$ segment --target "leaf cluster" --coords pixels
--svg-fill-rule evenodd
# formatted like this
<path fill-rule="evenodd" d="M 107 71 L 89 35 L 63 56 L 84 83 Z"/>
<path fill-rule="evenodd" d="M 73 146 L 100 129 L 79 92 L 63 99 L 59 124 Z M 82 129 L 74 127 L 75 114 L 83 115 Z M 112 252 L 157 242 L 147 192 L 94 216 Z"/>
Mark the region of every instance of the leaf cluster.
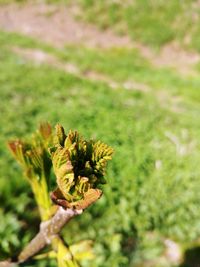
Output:
<path fill-rule="evenodd" d="M 44 195 L 47 188 L 52 165 L 56 177 L 57 187 L 55 191 L 51 195 L 52 200 L 57 204 L 66 207 L 71 207 L 83 209 L 98 199 L 102 193 L 98 188 L 99 185 L 106 182 L 104 178 L 107 162 L 112 157 L 113 149 L 107 145 L 99 141 L 96 142 L 92 140 L 87 141 L 76 131 L 71 131 L 66 135 L 63 127 L 59 123 L 56 127 L 56 133 L 53 135 L 51 126 L 47 123 L 42 123 L 39 129 L 28 141 L 16 140 L 9 142 L 9 147 L 17 161 L 19 162 L 23 169 L 25 174 L 32 186 L 32 188 L 36 195 L 36 197 L 40 206 L 44 206 L 44 201 L 46 204 L 44 208 L 48 206 L 48 190 L 45 197 Z M 43 190 L 39 189 L 43 186 Z"/>
<path fill-rule="evenodd" d="M 78 200 L 79 201 L 85 198 L 86 194 L 91 195 L 96 194 L 99 196 L 100 192 L 97 190 L 93 190 L 97 188 L 99 184 L 103 184 L 106 182 L 104 178 L 107 161 L 111 159 L 111 156 L 113 152 L 113 149 L 100 141 L 96 142 L 92 140 L 87 141 L 83 137 L 79 135 L 77 131 L 71 131 L 66 135 L 63 127 L 59 123 L 56 127 L 56 134 L 54 138 L 54 146 L 50 150 L 52 161 L 53 167 L 57 180 L 58 189 L 55 191 L 55 195 L 59 198 L 63 198 L 69 203 L 74 203 L 78 204 Z"/>
<path fill-rule="evenodd" d="M 41 124 L 39 129 L 30 139 L 26 141 L 22 141 L 18 139 L 8 143 L 10 149 L 16 159 L 23 169 L 26 177 L 31 181 L 36 177 L 40 180 L 42 176 L 49 177 L 50 172 L 52 164 L 49 155 L 48 151 L 48 147 L 52 141 L 52 131 L 51 126 L 47 123 Z"/>

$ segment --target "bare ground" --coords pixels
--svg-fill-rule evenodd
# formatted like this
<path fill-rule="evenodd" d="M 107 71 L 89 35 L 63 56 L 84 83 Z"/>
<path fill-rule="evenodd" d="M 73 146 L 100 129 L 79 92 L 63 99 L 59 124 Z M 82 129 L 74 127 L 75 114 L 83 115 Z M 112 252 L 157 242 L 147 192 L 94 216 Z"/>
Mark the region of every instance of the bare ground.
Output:
<path fill-rule="evenodd" d="M 105 49 L 115 47 L 137 48 L 144 57 L 157 67 L 170 67 L 174 68 L 183 74 L 191 74 L 193 70 L 192 68 L 199 60 L 199 55 L 187 52 L 182 50 L 175 44 L 169 45 L 163 48 L 159 55 L 143 45 L 134 42 L 127 37 L 116 36 L 112 31 L 99 31 L 96 27 L 76 21 L 73 17 L 73 10 L 69 8 L 61 6 L 48 5 L 38 2 L 30 2 L 22 5 L 12 4 L 0 6 L 0 28 L 6 31 L 17 32 L 32 36 L 45 42 L 49 43 L 53 46 L 62 48 L 65 45 L 82 44 L 93 48 L 98 47 Z M 21 56 L 26 60 L 30 60 L 35 64 L 47 64 L 72 74 L 95 81 L 100 81 L 106 83 L 111 89 L 121 88 L 128 90 L 136 90 L 145 93 L 152 92 L 152 88 L 147 84 L 129 80 L 122 82 L 115 81 L 108 76 L 90 69 L 86 72 L 81 71 L 78 65 L 73 63 L 60 61 L 57 57 L 38 49 L 21 49 L 18 47 L 13 47 L 13 51 Z M 180 112 L 180 108 L 173 100 L 172 111 L 176 112 Z M 161 101 L 166 100 L 163 105 L 167 104 L 167 97 L 159 94 L 156 96 Z"/>
<path fill-rule="evenodd" d="M 60 47 L 64 46 L 66 44 L 83 44 L 94 47 L 98 46 L 104 48 L 108 48 L 114 46 L 129 46 L 131 42 L 128 37 L 120 37 L 115 35 L 110 31 L 106 31 L 102 32 L 97 30 L 94 26 L 78 22 L 74 19 L 70 7 L 49 5 L 42 3 L 27 3 L 22 5 L 16 4 L 5 5 L 0 7 L 0 27 L 7 31 L 11 31 L 20 32 L 27 35 L 34 36 L 55 46 Z"/>
<path fill-rule="evenodd" d="M 0 28 L 6 31 L 10 31 L 19 32 L 42 40 L 54 46 L 61 47 L 72 44 L 83 44 L 90 47 L 99 47 L 103 48 L 120 47 L 137 48 L 143 57 L 147 59 L 156 67 L 168 67 L 173 68 L 184 75 L 188 75 L 195 74 L 194 67 L 200 60 L 200 55 L 196 53 L 185 51 L 176 43 L 169 44 L 163 47 L 159 53 L 156 53 L 149 48 L 141 44 L 134 42 L 127 36 L 118 36 L 110 30 L 102 31 L 98 30 L 95 26 L 76 21 L 73 15 L 74 11 L 72 8 L 65 6 L 59 6 L 49 5 L 36 1 L 22 4 L 12 4 L 0 6 Z"/>

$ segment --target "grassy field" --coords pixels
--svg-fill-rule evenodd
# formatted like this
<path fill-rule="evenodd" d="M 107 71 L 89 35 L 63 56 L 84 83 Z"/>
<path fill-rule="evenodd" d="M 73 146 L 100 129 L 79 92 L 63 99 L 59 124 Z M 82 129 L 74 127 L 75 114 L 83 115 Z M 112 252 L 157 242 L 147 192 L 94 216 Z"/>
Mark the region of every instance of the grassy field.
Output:
<path fill-rule="evenodd" d="M 83 11 L 80 16 L 80 19 L 84 19 L 87 21 L 94 23 L 103 29 L 110 28 L 110 27 L 120 34 L 127 34 L 136 41 L 139 41 L 156 49 L 161 47 L 171 41 L 177 41 L 181 43 L 181 46 L 198 51 L 200 51 L 199 25 L 200 19 L 200 10 L 198 1 L 189 0 L 187 1 L 171 0 L 167 2 L 162 0 L 158 1 L 148 1 L 144 0 L 138 1 L 131 1 L 127 0 L 123 1 L 109 1 L 105 0 L 101 1 L 89 0 L 78 0 L 74 2 L 81 7 Z"/>
<path fill-rule="evenodd" d="M 45 0 L 42 2 L 61 4 L 67 4 L 78 7 L 77 18 L 84 21 L 95 24 L 101 29 L 106 29 L 110 28 L 118 34 L 123 35 L 129 35 L 134 41 L 138 41 L 155 49 L 160 49 L 164 45 L 174 41 L 178 42 L 183 48 L 200 52 L 200 30 L 199 26 L 200 20 L 200 6 L 198 1 L 190 0 L 185 1 L 171 0 L 167 2 L 163 0 L 148 1 L 146 0 L 136 1 L 126 0 L 122 1 L 118 0 L 103 0 L 99 1 L 91 0 Z M 28 0 L 0 0 L 0 4 L 10 3 L 14 2 L 23 3 L 31 2 Z"/>
<path fill-rule="evenodd" d="M 9 154 L 6 142 L 12 138 L 27 136 L 36 129 L 39 123 L 46 120 L 55 125 L 58 121 L 67 129 L 76 129 L 88 138 L 100 139 L 113 147 L 115 151 L 113 159 L 109 166 L 106 177 L 108 182 L 102 199 L 81 216 L 73 220 L 63 232 L 65 239 L 70 243 L 84 239 L 93 239 L 96 259 L 84 265 L 93 267 L 153 266 L 164 267 L 179 266 L 171 263 L 169 259 L 164 258 L 165 252 L 164 240 L 168 238 L 177 242 L 183 251 L 190 248 L 199 246 L 200 222 L 200 184 L 199 180 L 200 174 L 200 122 L 199 118 L 200 80 L 198 76 L 182 76 L 172 69 L 154 67 L 150 62 L 143 58 L 137 49 L 120 48 L 104 49 L 70 46 L 59 49 L 19 34 L 0 31 L 0 109 L 1 113 L 0 120 L 1 127 L 0 144 L 0 258 L 4 258 L 19 251 L 37 231 L 39 223 L 38 213 L 29 188 L 18 166 Z M 161 46 L 175 35 L 171 29 L 172 21 L 175 17 L 175 12 L 184 9 L 185 5 L 181 6 L 177 0 L 166 5 L 155 6 L 155 13 L 147 12 L 142 15 L 138 12 L 134 22 L 131 18 L 127 25 L 135 25 L 136 21 L 139 25 L 135 34 L 137 38 L 154 46 Z M 89 20 L 91 12 L 95 23 L 108 23 L 102 27 L 112 26 L 116 21 L 126 22 L 128 9 L 125 4 L 118 15 L 117 4 L 110 5 L 103 1 L 97 5 L 95 1 L 81 1 L 86 11 L 85 17 Z M 79 67 L 79 74 L 72 74 L 54 65 L 37 64 L 20 54 L 14 52 L 16 47 L 22 49 L 37 49 L 55 58 L 61 65 L 72 64 Z M 164 37 L 155 34 L 161 29 L 155 27 L 155 16 L 165 24 L 166 33 Z M 56 266 L 53 261 L 38 262 L 32 261 L 28 266 Z M 108 8 L 111 13 L 109 19 L 102 18 L 103 8 Z M 92 80 L 87 73 L 95 73 L 98 78 Z M 140 10 L 140 1 L 133 8 Z M 191 265 L 180 265 L 186 267 Z"/>

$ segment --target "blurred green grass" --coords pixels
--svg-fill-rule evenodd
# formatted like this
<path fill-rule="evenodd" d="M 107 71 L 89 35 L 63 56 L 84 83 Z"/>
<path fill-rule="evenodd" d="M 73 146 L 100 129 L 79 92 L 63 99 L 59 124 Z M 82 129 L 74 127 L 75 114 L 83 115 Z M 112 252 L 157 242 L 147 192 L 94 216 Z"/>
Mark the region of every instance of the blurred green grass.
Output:
<path fill-rule="evenodd" d="M 44 3 L 57 4 L 65 4 L 73 6 L 77 9 L 76 15 L 78 19 L 97 25 L 101 29 L 105 30 L 110 28 L 118 34 L 123 35 L 128 35 L 133 40 L 151 47 L 156 50 L 171 42 L 176 42 L 180 44 L 180 47 L 199 52 L 200 50 L 200 29 L 199 25 L 200 21 L 200 7 L 198 1 L 190 0 L 185 1 L 173 0 L 168 1 L 160 0 L 150 1 L 144 0 L 136 1 L 126 0 L 122 1 L 118 0 L 103 0 L 99 1 L 91 0 L 43 0 Z M 8 4 L 14 2 L 21 4 L 31 1 L 27 0 L 0 0 L 0 4 Z"/>
<path fill-rule="evenodd" d="M 114 30 L 119 34 L 129 35 L 134 41 L 138 41 L 155 49 L 159 49 L 164 45 L 174 41 L 179 42 L 181 47 L 195 50 L 199 53 L 200 49 L 199 27 L 200 19 L 200 10 L 198 1 L 189 0 L 185 1 L 173 0 L 167 1 L 161 0 L 149 1 L 145 0 L 135 1 L 126 0 L 122 1 L 104 0 L 100 1 L 90 0 L 78 0 L 74 1 L 67 1 L 75 5 L 77 5 L 81 10 L 77 16 L 80 19 L 97 25 L 102 29 L 112 28 Z M 55 2 L 59 2 L 56 0 L 52 1 Z"/>
<path fill-rule="evenodd" d="M 73 46 L 57 49 L 33 39 L 17 34 L 0 32 L 0 88 L 1 92 L 0 105 L 1 114 L 0 119 L 1 128 L 0 143 L 0 205 L 0 257 L 6 257 L 11 253 L 17 253 L 28 240 L 36 233 L 39 221 L 30 190 L 19 169 L 9 153 L 6 144 L 9 139 L 30 135 L 41 121 L 50 121 L 53 125 L 59 122 L 67 129 L 76 129 L 88 138 L 100 139 L 113 147 L 115 152 L 107 174 L 108 184 L 105 188 L 105 193 L 102 199 L 81 216 L 72 221 L 64 232 L 65 239 L 70 243 L 87 238 L 95 240 L 96 259 L 89 266 L 135 266 L 136 262 L 158 257 L 164 250 L 162 238 L 171 238 L 186 247 L 200 236 L 200 223 L 199 193 L 200 159 L 199 153 L 200 143 L 200 124 L 199 117 L 200 77 L 181 77 L 174 70 L 154 68 L 148 61 L 144 60 L 137 50 L 127 49 L 110 49 L 104 50 Z M 73 63 L 78 65 L 82 73 L 93 71 L 106 75 L 120 84 L 114 89 L 102 81 L 91 81 L 88 77 L 72 75 L 47 64 L 38 65 L 13 52 L 13 47 L 36 48 L 53 55 L 63 62 Z M 150 90 L 144 91 L 136 87 L 132 90 L 127 90 L 121 85 L 128 80 L 148 84 Z M 149 232 L 156 237 L 149 241 Z M 42 266 L 49 266 L 54 263 L 44 262 Z"/>

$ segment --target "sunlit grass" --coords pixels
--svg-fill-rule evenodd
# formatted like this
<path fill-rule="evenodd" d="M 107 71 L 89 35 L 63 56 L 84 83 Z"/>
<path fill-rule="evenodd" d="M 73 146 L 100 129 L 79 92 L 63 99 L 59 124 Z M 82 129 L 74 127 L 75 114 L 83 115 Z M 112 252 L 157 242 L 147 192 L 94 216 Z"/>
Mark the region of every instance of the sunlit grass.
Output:
<path fill-rule="evenodd" d="M 1 92 L 0 105 L 1 114 L 0 119 L 1 128 L 0 143 L 0 184 L 1 218 L 0 239 L 5 241 L 0 242 L 0 257 L 8 256 L 10 252 L 20 250 L 30 237 L 37 230 L 33 223 L 37 221 L 37 211 L 33 209 L 34 205 L 30 191 L 18 167 L 14 162 L 8 152 L 6 141 L 11 138 L 27 135 L 33 131 L 41 121 L 47 120 L 53 124 L 59 122 L 64 125 L 66 129 L 76 129 L 88 138 L 100 139 L 115 148 L 115 153 L 107 175 L 108 184 L 105 188 L 105 194 L 102 199 L 79 218 L 70 223 L 69 228 L 65 230 L 65 236 L 69 243 L 86 238 L 95 240 L 95 249 L 98 257 L 91 266 L 127 266 L 128 259 L 134 263 L 134 248 L 130 247 L 127 253 L 125 246 L 129 237 L 139 240 L 137 251 L 142 252 L 143 245 L 147 243 L 146 234 L 151 231 L 160 237 L 165 236 L 176 240 L 181 243 L 193 241 L 200 235 L 199 183 L 200 167 L 199 161 L 200 135 L 199 107 L 200 91 L 200 79 L 183 77 L 168 69 L 158 69 L 142 58 L 137 50 L 120 49 L 104 50 L 69 47 L 59 50 L 30 38 L 14 34 L 1 33 L 0 38 L 0 88 Z M 81 70 L 82 76 L 73 75 L 45 64 L 37 65 L 11 51 L 15 46 L 26 48 L 37 48 L 53 55 L 63 62 L 71 62 L 77 65 Z M 83 73 L 90 70 L 103 74 L 120 83 L 129 80 L 147 84 L 151 88 L 147 91 L 138 90 L 137 85 L 134 90 L 127 90 L 120 86 L 114 89 L 102 81 L 90 81 Z M 152 258 L 162 252 L 159 248 L 156 253 L 149 254 Z M 12 223 L 9 214 L 14 214 Z M 28 224 L 33 225 L 30 232 Z M 11 240 L 9 244 L 4 240 Z M 5 218 L 3 213 L 7 214 Z"/>

